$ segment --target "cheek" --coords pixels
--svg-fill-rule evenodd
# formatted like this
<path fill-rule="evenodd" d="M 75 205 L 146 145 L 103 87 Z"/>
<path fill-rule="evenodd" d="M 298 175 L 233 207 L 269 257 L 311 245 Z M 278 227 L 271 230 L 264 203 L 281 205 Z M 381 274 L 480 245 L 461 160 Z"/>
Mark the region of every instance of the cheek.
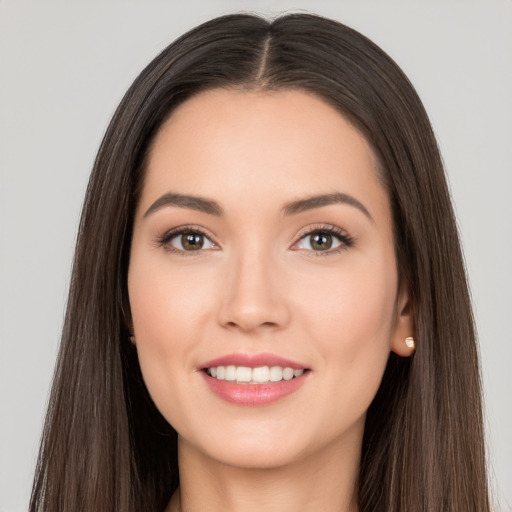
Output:
<path fill-rule="evenodd" d="M 336 400 L 347 411 L 351 411 L 355 417 L 364 413 L 376 394 L 389 356 L 392 332 L 394 324 L 397 278 L 393 259 L 388 266 L 383 259 L 372 265 L 356 265 L 338 273 L 331 273 L 330 279 L 326 281 L 321 293 L 317 285 L 318 292 L 304 296 L 300 305 L 303 330 L 307 332 L 307 338 L 314 341 L 316 347 L 322 354 L 319 373 L 325 374 L 330 388 L 335 390 Z M 312 284 L 315 276 L 310 275 Z M 327 400 L 333 399 L 325 395 Z"/>
<path fill-rule="evenodd" d="M 212 294 L 209 290 L 211 283 L 208 279 L 201 279 L 185 268 L 174 269 L 164 257 L 159 260 L 146 262 L 144 256 L 138 257 L 134 255 L 131 260 L 128 278 L 128 285 L 131 311 L 137 340 L 154 345 L 155 350 L 160 346 L 161 351 L 177 349 L 180 341 L 185 342 L 182 338 L 185 332 L 190 337 L 194 332 L 203 315 Z"/>
<path fill-rule="evenodd" d="M 192 278 L 184 268 L 174 271 L 164 256 L 161 261 L 133 251 L 128 276 L 128 287 L 131 311 L 139 363 L 146 386 L 153 400 L 160 411 L 168 421 L 172 422 L 172 411 L 182 410 L 180 388 L 189 374 L 195 370 L 194 351 L 199 344 L 198 326 L 203 320 L 208 306 L 207 301 L 214 295 L 208 292 L 209 280 Z M 172 388 L 175 392 L 169 393 Z"/>
<path fill-rule="evenodd" d="M 306 287 L 311 293 L 296 293 L 304 316 L 310 320 L 317 333 L 315 338 L 319 339 L 344 341 L 349 345 L 359 346 L 382 340 L 390 341 L 391 328 L 393 321 L 397 287 L 397 276 L 393 260 L 382 257 L 371 263 L 354 259 L 354 264 L 348 264 L 337 269 L 331 269 L 327 276 L 321 276 L 322 268 L 316 274 L 310 271 L 307 275 Z"/>

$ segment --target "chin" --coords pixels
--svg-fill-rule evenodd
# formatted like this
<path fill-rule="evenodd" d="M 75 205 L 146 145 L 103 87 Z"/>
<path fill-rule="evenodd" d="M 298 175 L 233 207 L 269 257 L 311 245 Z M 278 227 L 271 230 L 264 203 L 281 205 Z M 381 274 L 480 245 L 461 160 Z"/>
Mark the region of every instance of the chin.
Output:
<path fill-rule="evenodd" d="M 216 444 L 215 447 L 204 447 L 203 449 L 206 456 L 228 466 L 244 469 L 259 470 L 257 469 L 266 470 L 291 465 L 299 459 L 304 450 L 295 446 L 278 442 L 273 443 L 272 441 L 267 439 L 265 443 L 231 442 L 227 444 Z"/>
<path fill-rule="evenodd" d="M 197 455 L 233 467 L 251 469 L 267 469 L 278 468 L 294 464 L 311 454 L 319 451 L 340 433 L 329 429 L 325 430 L 315 422 L 308 422 L 306 416 L 297 421 L 280 421 L 276 418 L 271 422 L 268 418 L 266 421 L 240 420 L 221 425 L 210 424 L 208 431 L 204 430 L 204 424 L 194 432 L 191 428 L 180 433 L 180 450 L 189 451 L 195 451 Z"/>

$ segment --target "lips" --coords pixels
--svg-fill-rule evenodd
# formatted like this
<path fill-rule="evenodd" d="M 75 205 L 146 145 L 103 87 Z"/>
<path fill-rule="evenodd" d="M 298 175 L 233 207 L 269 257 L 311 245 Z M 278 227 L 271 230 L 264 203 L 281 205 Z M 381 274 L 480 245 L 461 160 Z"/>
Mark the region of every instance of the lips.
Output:
<path fill-rule="evenodd" d="M 232 354 L 211 360 L 203 364 L 198 368 L 202 377 L 212 392 L 225 401 L 239 405 L 254 406 L 270 404 L 300 389 L 309 376 L 311 370 L 301 363 L 268 353 L 254 354 Z"/>
<path fill-rule="evenodd" d="M 273 367 L 271 366 L 289 367 L 295 370 L 304 369 L 308 367 L 302 364 L 270 353 L 250 354 L 244 354 L 238 353 L 220 357 L 207 362 L 201 365 L 199 369 L 205 369 L 213 367 L 233 365 L 234 366 L 243 366 L 253 368 L 265 366 Z"/>

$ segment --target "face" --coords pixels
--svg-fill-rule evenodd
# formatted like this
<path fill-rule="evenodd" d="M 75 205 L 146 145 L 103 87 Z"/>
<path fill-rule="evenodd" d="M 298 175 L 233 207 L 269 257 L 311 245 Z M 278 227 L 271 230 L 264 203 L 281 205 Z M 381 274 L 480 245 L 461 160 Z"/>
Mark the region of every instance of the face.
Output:
<path fill-rule="evenodd" d="M 180 443 L 215 460 L 237 466 L 266 467 L 287 464 L 334 447 L 360 446 L 366 410 L 377 392 L 390 351 L 404 352 L 403 339 L 412 334 L 406 289 L 399 289 L 389 199 L 379 180 L 378 164 L 367 141 L 342 115 L 315 95 L 295 90 L 261 93 L 214 90 L 199 94 L 181 105 L 160 129 L 150 152 L 145 179 L 136 214 L 129 269 L 128 286 L 135 341 L 144 381 L 158 409 L 179 434 Z"/>

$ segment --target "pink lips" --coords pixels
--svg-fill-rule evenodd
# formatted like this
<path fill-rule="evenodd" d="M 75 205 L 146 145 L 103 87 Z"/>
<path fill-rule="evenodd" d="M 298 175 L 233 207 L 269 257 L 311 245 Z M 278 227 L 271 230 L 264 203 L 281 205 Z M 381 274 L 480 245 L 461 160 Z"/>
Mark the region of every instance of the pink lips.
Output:
<path fill-rule="evenodd" d="M 270 382 L 262 384 L 239 384 L 232 381 L 218 380 L 209 376 L 206 372 L 206 368 L 231 365 L 240 366 L 245 366 L 253 368 L 263 366 L 274 366 L 289 367 L 295 369 L 307 369 L 304 365 L 275 355 L 262 353 L 253 355 L 247 354 L 233 354 L 217 358 L 201 365 L 198 372 L 210 389 L 214 393 L 222 399 L 233 404 L 249 406 L 260 406 L 272 403 L 298 390 L 306 381 L 310 373 L 306 371 L 299 377 L 288 380 L 282 380 L 278 382 Z"/>

